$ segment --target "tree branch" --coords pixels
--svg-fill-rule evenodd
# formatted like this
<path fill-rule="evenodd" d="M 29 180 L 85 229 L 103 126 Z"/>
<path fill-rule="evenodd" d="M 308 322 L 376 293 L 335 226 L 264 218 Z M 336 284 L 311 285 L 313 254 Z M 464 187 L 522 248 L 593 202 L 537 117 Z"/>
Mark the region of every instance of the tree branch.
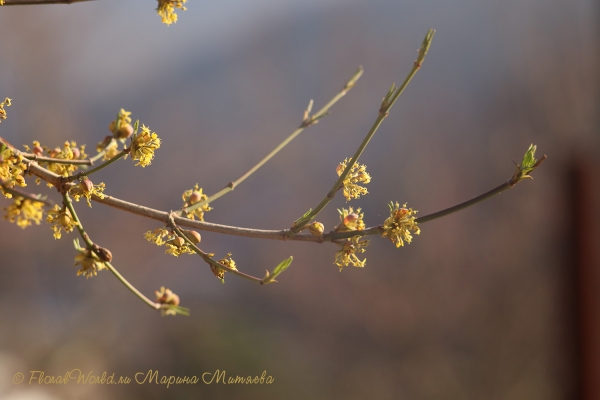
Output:
<path fill-rule="evenodd" d="M 28 5 L 51 4 L 69 4 L 88 1 L 94 1 L 92 0 L 4 0 L 4 5 Z"/>

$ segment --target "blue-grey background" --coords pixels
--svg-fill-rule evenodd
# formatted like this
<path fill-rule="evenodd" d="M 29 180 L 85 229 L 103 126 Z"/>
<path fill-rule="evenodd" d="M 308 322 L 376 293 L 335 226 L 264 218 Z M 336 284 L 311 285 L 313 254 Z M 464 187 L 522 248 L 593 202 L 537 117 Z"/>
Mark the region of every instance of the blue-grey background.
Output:
<path fill-rule="evenodd" d="M 79 203 L 80 215 L 93 240 L 112 251 L 116 268 L 148 296 L 162 285 L 173 289 L 191 311 L 191 317 L 162 318 L 130 294 L 108 271 L 88 280 L 74 275 L 72 233 L 55 242 L 47 224 L 22 230 L 4 220 L 0 225 L 0 398 L 5 399 L 222 399 L 367 399 L 571 399 L 578 382 L 569 240 L 566 166 L 573 158 L 591 154 L 597 145 L 598 73 L 597 10 L 586 0 L 471 1 L 311 0 L 191 0 L 175 25 L 162 26 L 153 1 L 95 1 L 86 4 L 0 7 L 0 96 L 14 99 L 0 135 L 17 146 L 37 139 L 51 148 L 73 139 L 93 150 L 121 107 L 158 133 L 163 142 L 151 166 L 143 169 L 126 160 L 98 173 L 92 180 L 106 182 L 106 194 L 166 211 L 181 207 L 181 193 L 197 183 L 212 194 L 248 169 L 297 127 L 310 98 L 317 109 L 330 99 L 360 64 L 366 72 L 354 89 L 333 108 L 332 114 L 308 130 L 233 192 L 214 203 L 206 221 L 256 228 L 282 229 L 319 202 L 334 181 L 336 164 L 352 155 L 376 117 L 380 101 L 392 82 L 400 83 L 410 69 L 427 29 L 437 30 L 429 56 L 361 158 L 372 175 L 368 196 L 347 204 L 340 195 L 318 217 L 330 229 L 338 222 L 336 207 L 362 207 L 368 227 L 384 221 L 389 200 L 407 203 L 424 215 L 473 197 L 505 181 L 531 142 L 550 157 L 531 181 L 473 208 L 427 224 L 411 245 L 397 250 L 388 240 L 373 238 L 364 270 L 347 266 L 341 274 L 333 263 L 335 245 L 276 242 L 203 233 L 202 247 L 220 257 L 231 251 L 241 270 L 259 276 L 293 253 L 295 261 L 275 286 L 261 287 L 229 275 L 222 286 L 202 261 L 195 256 L 172 257 L 145 241 L 142 234 L 160 224 L 95 203 L 92 210 Z M 189 376 L 225 369 L 228 375 L 260 375 L 264 369 L 276 379 L 272 386 L 191 386 L 13 385 L 13 374 L 37 369 L 58 376 L 74 368 L 128 376 L 157 369 L 161 375 Z M 27 189 L 43 191 L 58 200 L 56 192 L 31 182 Z"/>

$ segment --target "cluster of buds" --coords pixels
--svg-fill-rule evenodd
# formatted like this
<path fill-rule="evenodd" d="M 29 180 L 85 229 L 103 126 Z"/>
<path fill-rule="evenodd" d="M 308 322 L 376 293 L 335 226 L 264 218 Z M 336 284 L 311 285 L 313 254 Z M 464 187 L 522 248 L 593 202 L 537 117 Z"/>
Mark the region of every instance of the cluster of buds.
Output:
<path fill-rule="evenodd" d="M 135 165 L 145 167 L 151 164 L 151 162 L 154 157 L 154 152 L 161 146 L 161 140 L 154 131 L 153 133 L 148 127 L 143 125 L 140 132 L 136 134 L 132 137 L 130 149 L 132 160 L 139 162 Z"/>
<path fill-rule="evenodd" d="M 11 205 L 5 208 L 6 212 L 5 219 L 12 223 L 16 223 L 18 227 L 25 228 L 34 223 L 39 226 L 43 216 L 43 202 L 33 200 L 21 197 L 16 197 Z"/>
<path fill-rule="evenodd" d="M 7 118 L 6 113 L 6 109 L 5 111 L 4 107 L 11 106 L 11 101 L 13 101 L 9 98 L 4 98 L 6 99 L 2 102 L 0 102 L 0 123 L 3 119 L 4 120 Z"/>
<path fill-rule="evenodd" d="M 23 162 L 23 158 L 21 155 L 17 155 L 9 148 L 0 143 L 0 179 L 4 186 L 11 188 L 17 185 L 23 187 L 27 186 L 23 175 L 27 167 Z M 6 191 L 3 191 L 0 186 L 0 192 L 2 192 L 6 198 L 12 198 L 12 194 Z"/>
<path fill-rule="evenodd" d="M 352 265 L 356 267 L 364 267 L 366 264 L 366 258 L 362 260 L 358 259 L 357 253 L 364 253 L 370 242 L 368 239 L 363 239 L 359 236 L 355 236 L 341 243 L 337 243 L 341 248 L 336 252 L 334 264 L 338 266 L 341 272 L 344 266 Z"/>
<path fill-rule="evenodd" d="M 117 118 L 109 124 L 109 130 L 113 135 L 114 138 L 119 139 L 123 141 L 129 138 L 133 134 L 134 130 L 131 124 L 131 112 L 121 109 L 118 114 Z"/>
<path fill-rule="evenodd" d="M 24 145 L 25 150 L 37 156 L 45 156 L 59 160 L 82 160 L 86 158 L 85 145 L 77 146 L 76 141 L 65 141 L 62 148 L 58 147 L 50 148 L 46 146 L 42 146 L 39 141 L 34 140 L 31 147 L 27 145 Z M 56 163 L 44 161 L 39 163 L 51 171 L 61 176 L 66 177 L 73 174 L 79 167 L 78 164 Z M 49 184 L 47 185 L 51 187 L 53 185 Z"/>
<path fill-rule="evenodd" d="M 167 247 L 166 253 L 177 257 L 183 254 L 194 254 L 195 251 L 191 248 L 186 240 L 173 232 L 163 228 L 158 228 L 153 231 L 146 232 L 144 236 L 149 241 L 159 246 L 163 246 Z M 199 244 L 201 241 L 201 236 L 198 232 L 190 230 L 183 230 L 184 235 L 195 245 Z"/>
<path fill-rule="evenodd" d="M 354 163 L 342 183 L 344 197 L 349 201 L 352 199 L 358 199 L 361 195 L 365 195 L 368 193 L 367 189 L 359 185 L 360 183 L 367 184 L 371 181 L 371 177 L 366 171 L 366 166 Z M 336 169 L 337 176 L 341 176 L 347 167 L 348 159 L 346 159 L 338 165 Z"/>
<path fill-rule="evenodd" d="M 182 10 L 186 10 L 186 7 L 184 5 L 188 0 L 158 0 L 157 14 L 161 17 L 163 24 L 169 25 L 177 22 L 178 17 L 175 11 L 176 8 Z"/>
<path fill-rule="evenodd" d="M 55 239 L 60 239 L 62 235 L 61 231 L 64 229 L 67 233 L 72 231 L 77 224 L 68 208 L 55 205 L 53 209 L 49 210 L 47 213 L 46 221 L 51 224 L 54 233 L 53 235 Z"/>
<path fill-rule="evenodd" d="M 343 208 L 337 210 L 340 215 L 340 224 L 333 230 L 336 232 L 357 231 L 361 231 L 365 229 L 365 224 L 363 220 L 364 216 L 364 213 L 361 213 L 361 207 L 354 211 L 352 206 L 347 209 Z"/>
<path fill-rule="evenodd" d="M 76 201 L 79 201 L 81 197 L 85 197 L 87 203 L 89 207 L 92 207 L 91 200 L 92 196 L 96 196 L 101 199 L 105 198 L 103 192 L 105 188 L 105 184 L 101 183 L 95 186 L 87 176 L 83 176 L 80 180 L 78 185 L 74 186 L 69 189 L 69 194 L 73 196 Z"/>
<path fill-rule="evenodd" d="M 226 257 L 218 261 L 218 263 L 233 270 L 237 271 L 236 263 L 231 257 L 232 253 L 228 253 Z M 211 264 L 210 268 L 214 275 L 224 284 L 224 278 L 227 271 L 212 264 Z"/>
<path fill-rule="evenodd" d="M 155 292 L 156 296 L 156 303 L 161 305 L 174 306 L 178 306 L 180 302 L 179 296 L 171 291 L 170 289 L 161 286 L 160 290 Z M 161 308 L 162 315 L 175 315 L 177 314 L 175 310 L 168 307 Z"/>
<path fill-rule="evenodd" d="M 77 273 L 78 276 L 82 275 L 88 278 L 97 275 L 97 272 L 106 269 L 104 262 L 109 260 L 103 260 L 96 255 L 96 253 L 89 249 L 81 249 L 79 253 L 75 256 L 75 266 L 81 266 Z"/>
<path fill-rule="evenodd" d="M 384 221 L 382 237 L 386 237 L 396 245 L 396 247 L 400 247 L 404 245 L 404 242 L 411 243 L 412 239 L 411 231 L 418 235 L 420 234 L 420 229 L 417 224 L 415 215 L 417 211 L 410 208 L 406 208 L 406 202 L 401 208 L 397 202 L 395 203 L 390 202 L 388 206 L 390 210 L 390 216 Z"/>
<path fill-rule="evenodd" d="M 207 195 L 203 193 L 203 189 L 196 184 L 192 189 L 185 191 L 182 195 L 183 204 L 182 208 L 184 209 L 200 202 L 208 199 Z M 204 213 L 213 209 L 207 204 L 205 204 L 191 211 L 186 213 L 187 218 L 194 219 L 197 217 L 200 221 L 204 221 Z"/>

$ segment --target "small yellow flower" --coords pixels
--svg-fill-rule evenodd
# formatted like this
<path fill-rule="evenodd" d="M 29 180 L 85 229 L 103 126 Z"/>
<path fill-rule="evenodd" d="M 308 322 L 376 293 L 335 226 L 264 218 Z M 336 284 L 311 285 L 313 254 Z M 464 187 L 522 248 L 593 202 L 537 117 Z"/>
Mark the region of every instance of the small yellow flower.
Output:
<path fill-rule="evenodd" d="M 169 289 L 162 286 L 159 291 L 155 291 L 156 297 L 156 302 L 160 304 L 178 306 L 180 302 L 179 296 L 174 293 Z M 178 314 L 172 309 L 166 308 L 162 308 L 161 312 L 163 316 L 172 315 Z"/>
<path fill-rule="evenodd" d="M 0 123 L 2 119 L 3 120 L 7 119 L 6 114 L 6 110 L 3 108 L 6 107 L 11 106 L 11 101 L 13 101 L 9 98 L 4 98 L 6 99 L 2 102 L 0 102 Z M 3 5 L 3 1 L 2 3 L 0 5 Z"/>
<path fill-rule="evenodd" d="M 95 253 L 88 249 L 87 249 L 80 252 L 76 255 L 75 260 L 75 266 L 81 266 L 77 273 L 77 276 L 83 275 L 87 278 L 97 275 L 97 272 L 107 268 L 102 261 L 101 261 Z"/>
<path fill-rule="evenodd" d="M 112 121 L 109 125 L 109 129 L 113 134 L 116 137 L 120 139 L 124 139 L 130 136 L 133 131 L 133 127 L 131 125 L 131 112 L 124 110 L 122 107 L 119 112 L 116 120 Z M 118 120 L 118 126 L 116 125 Z M 130 135 L 126 135 L 127 132 Z"/>
<path fill-rule="evenodd" d="M 147 167 L 150 164 L 154 156 L 154 151 L 160 147 L 161 142 L 156 133 L 150 131 L 148 127 L 142 125 L 142 130 L 136 135 L 132 137 L 132 143 L 130 148 L 130 152 L 133 160 L 138 160 L 137 166 Z"/>
<path fill-rule="evenodd" d="M 384 231 L 381 237 L 386 237 L 394 243 L 395 243 L 396 247 L 400 247 L 404 245 L 404 242 L 411 243 L 412 239 L 411 230 L 418 236 L 420 233 L 420 229 L 417 225 L 414 214 L 418 211 L 406 207 L 406 202 L 401 208 L 397 202 L 396 203 L 390 202 L 389 206 L 390 210 L 390 216 L 385 221 L 383 227 Z"/>
<path fill-rule="evenodd" d="M 105 188 L 105 184 L 103 182 L 97 185 L 91 184 L 91 188 L 87 187 L 82 188 L 83 185 L 72 186 L 69 190 L 69 194 L 73 196 L 76 201 L 79 201 L 81 197 L 85 197 L 89 207 L 92 207 L 91 203 L 91 199 L 93 195 L 95 195 L 100 198 L 104 200 L 104 196 L 103 192 Z M 86 181 L 90 181 L 87 178 Z"/>
<path fill-rule="evenodd" d="M 157 245 L 157 246 L 161 246 L 165 244 L 167 240 L 171 239 L 173 235 L 166 229 L 162 228 L 158 228 L 153 231 L 149 231 L 144 234 L 144 237 L 149 241 Z"/>
<path fill-rule="evenodd" d="M 116 156 L 119 152 L 118 147 L 118 143 L 115 141 L 111 141 L 108 145 L 104 147 L 105 151 L 103 157 L 103 161 L 106 161 L 111 159 Z"/>
<path fill-rule="evenodd" d="M 365 213 L 361 213 L 361 208 L 357 208 L 356 212 L 352 209 L 354 208 L 350 207 L 347 209 L 343 208 L 338 210 L 340 217 L 341 222 L 335 229 L 336 232 L 349 231 L 360 231 L 365 229 L 365 224 L 363 220 L 364 214 Z"/>
<path fill-rule="evenodd" d="M 165 246 L 169 248 L 166 251 L 167 254 L 170 254 L 176 257 L 183 254 L 194 254 L 194 251 L 184 239 L 176 235 L 172 240 L 166 242 Z"/>
<path fill-rule="evenodd" d="M 20 228 L 25 228 L 33 222 L 38 226 L 43 216 L 43 203 L 20 197 L 16 197 L 13 203 L 9 207 L 5 207 L 6 212 L 5 219 L 8 219 L 12 223 L 16 223 Z"/>
<path fill-rule="evenodd" d="M 218 263 L 225 266 L 237 271 L 237 268 L 235 262 L 231 257 L 232 253 L 228 253 L 226 257 L 226 258 L 219 260 Z M 211 264 L 210 268 L 214 275 L 223 283 L 224 283 L 224 277 L 227 271 L 225 269 L 219 268 Z"/>
<path fill-rule="evenodd" d="M 64 229 L 68 233 L 72 231 L 76 226 L 76 224 L 70 212 L 67 208 L 61 208 L 57 205 L 55 205 L 54 208 L 48 211 L 46 221 L 51 224 L 54 232 L 53 236 L 56 240 L 61 238 L 61 230 Z"/>
<path fill-rule="evenodd" d="M 197 183 L 194 188 L 186 191 L 182 194 L 182 199 L 184 202 L 182 209 L 192 205 L 204 200 L 209 199 L 207 195 L 203 193 L 203 189 L 198 187 Z M 186 214 L 188 218 L 193 219 L 197 216 L 200 221 L 204 221 L 204 213 L 214 209 L 207 204 L 203 206 L 196 209 L 191 212 Z"/>
<path fill-rule="evenodd" d="M 361 240 L 361 236 L 355 236 L 340 244 L 340 250 L 336 252 L 334 264 L 336 264 L 342 272 L 343 267 L 351 264 L 356 267 L 365 267 L 366 263 L 366 258 L 361 261 L 356 254 L 365 252 L 370 240 L 364 239 Z"/>
<path fill-rule="evenodd" d="M 88 156 L 85 152 L 85 145 L 77 146 L 75 141 L 66 141 L 64 144 L 62 149 L 56 148 L 51 150 L 43 146 L 44 150 L 48 153 L 49 157 L 64 160 L 84 159 Z M 66 177 L 74 173 L 78 169 L 78 165 L 68 164 L 63 164 L 48 162 L 47 169 L 61 176 Z M 39 142 L 34 141 L 34 148 L 39 146 Z M 48 183 L 49 188 L 53 186 Z"/>
<path fill-rule="evenodd" d="M 23 162 L 23 157 L 20 155 L 17 157 L 11 149 L 6 147 L 3 150 L 0 146 L 0 180 L 4 181 L 7 187 L 11 188 L 17 185 L 22 187 L 27 186 L 23 175 L 27 167 Z M 9 192 L 2 191 L 2 192 L 6 198 L 12 198 L 12 196 Z"/>
<path fill-rule="evenodd" d="M 158 4 L 157 13 L 162 19 L 162 23 L 169 25 L 173 23 L 177 22 L 177 15 L 175 12 L 175 8 L 186 10 L 186 8 L 184 5 L 188 0 L 158 0 Z"/>
<path fill-rule="evenodd" d="M 147 231 L 144 235 L 147 240 L 159 246 L 163 246 L 167 247 L 166 253 L 177 257 L 183 254 L 194 254 L 194 251 L 184 239 L 171 232 L 164 228 L 158 228 L 153 231 Z"/>
<path fill-rule="evenodd" d="M 347 201 L 353 199 L 357 199 L 362 195 L 366 195 L 368 192 L 366 188 L 359 186 L 359 183 L 367 184 L 371 181 L 371 177 L 366 171 L 366 166 L 355 163 L 350 170 L 343 182 L 343 193 Z M 338 176 L 341 176 L 346 167 L 349 160 L 345 159 L 342 163 L 340 163 L 336 169 Z"/>
<path fill-rule="evenodd" d="M 130 117 L 131 113 L 121 108 L 119 112 L 116 120 L 112 121 L 109 125 L 109 130 L 113 133 L 113 137 L 123 142 L 133 134 L 134 130 L 131 124 L 131 119 Z"/>

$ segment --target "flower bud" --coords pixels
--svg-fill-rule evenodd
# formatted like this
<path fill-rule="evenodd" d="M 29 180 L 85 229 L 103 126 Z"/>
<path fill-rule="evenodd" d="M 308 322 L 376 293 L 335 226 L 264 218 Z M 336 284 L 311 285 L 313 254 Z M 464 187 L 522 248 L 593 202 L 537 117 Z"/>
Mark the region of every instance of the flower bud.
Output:
<path fill-rule="evenodd" d="M 202 199 L 202 196 L 200 192 L 196 191 L 194 191 L 190 196 L 189 201 L 190 205 L 197 203 Z"/>
<path fill-rule="evenodd" d="M 117 131 L 115 135 L 116 138 L 121 139 L 126 139 L 130 137 L 133 133 L 133 128 L 131 124 L 123 124 Z"/>
<path fill-rule="evenodd" d="M 69 226 L 71 221 L 71 219 L 70 212 L 67 210 L 64 211 L 66 212 L 61 213 L 59 217 L 59 221 L 62 226 L 65 227 Z"/>
<path fill-rule="evenodd" d="M 172 244 L 176 246 L 176 247 L 180 247 L 184 245 L 185 244 L 185 240 L 184 239 L 180 237 L 177 237 L 172 240 Z"/>
<path fill-rule="evenodd" d="M 166 304 L 174 305 L 176 306 L 180 304 L 180 299 L 178 295 L 174 293 L 171 292 L 171 294 L 166 300 Z"/>
<path fill-rule="evenodd" d="M 395 217 L 398 219 L 402 218 L 405 215 L 409 212 L 409 210 L 405 208 L 399 208 L 395 213 Z"/>
<path fill-rule="evenodd" d="M 112 259 L 112 254 L 108 249 L 100 247 L 97 248 L 98 255 L 101 260 L 106 262 L 110 262 Z"/>
<path fill-rule="evenodd" d="M 352 227 L 359 219 L 359 215 L 354 213 L 346 216 L 343 220 L 343 222 L 344 226 L 348 227 Z"/>
<path fill-rule="evenodd" d="M 197 244 L 201 242 L 201 236 L 198 232 L 191 230 L 185 230 L 184 233 L 192 243 Z"/>
<path fill-rule="evenodd" d="M 90 180 L 86 177 L 85 177 L 80 181 L 79 186 L 84 193 L 88 193 L 92 191 L 93 189 L 93 184 L 91 180 Z"/>
<path fill-rule="evenodd" d="M 164 287 L 161 287 L 161 290 L 156 292 L 157 297 L 156 302 L 160 304 L 179 305 L 180 301 L 179 296 L 174 293 L 169 289 L 165 289 Z"/>
<path fill-rule="evenodd" d="M 113 133 L 115 132 L 116 121 L 111 121 L 109 125 L 109 131 Z"/>
<path fill-rule="evenodd" d="M 43 148 L 40 146 L 34 146 L 32 151 L 33 151 L 34 154 L 38 156 L 42 156 L 43 154 Z"/>
<path fill-rule="evenodd" d="M 79 149 L 77 147 L 73 147 L 75 148 L 72 148 L 73 157 L 74 159 L 78 159 L 79 158 L 81 154 Z"/>
<path fill-rule="evenodd" d="M 55 157 L 59 154 L 61 153 L 61 149 L 57 147 L 53 149 L 50 154 L 50 157 Z"/>
<path fill-rule="evenodd" d="M 324 230 L 324 226 L 322 223 L 318 222 L 311 222 L 313 223 L 309 224 L 308 228 L 311 234 L 312 234 L 315 236 L 319 236 L 323 234 Z"/>

